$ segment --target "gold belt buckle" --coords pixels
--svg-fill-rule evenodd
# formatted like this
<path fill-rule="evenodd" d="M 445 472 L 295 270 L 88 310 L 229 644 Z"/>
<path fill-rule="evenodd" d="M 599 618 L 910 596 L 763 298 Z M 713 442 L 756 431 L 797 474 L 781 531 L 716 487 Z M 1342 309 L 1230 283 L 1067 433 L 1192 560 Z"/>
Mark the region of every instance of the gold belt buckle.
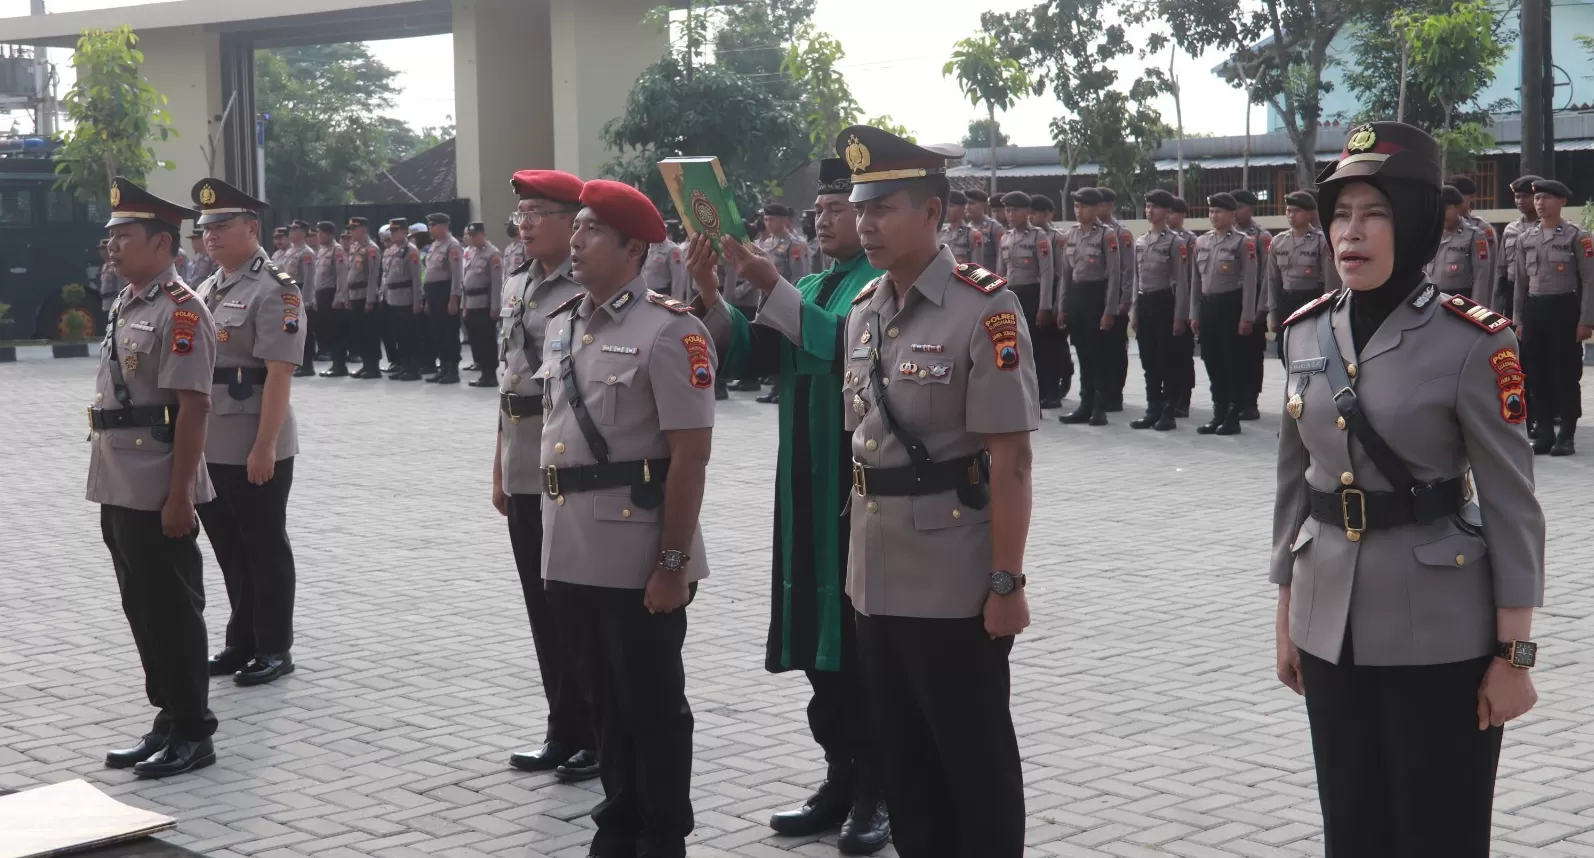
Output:
<path fill-rule="evenodd" d="M 545 489 L 549 495 L 557 497 L 561 494 L 560 490 L 557 467 L 553 466 L 548 466 L 544 468 Z"/>
<path fill-rule="evenodd" d="M 1358 542 L 1366 528 L 1366 511 L 1365 492 L 1359 489 L 1346 488 L 1341 493 L 1342 521 L 1344 525 L 1347 539 L 1352 542 Z M 1356 499 L 1359 507 L 1360 520 L 1360 526 L 1352 526 L 1350 514 L 1351 510 L 1350 500 L 1353 495 Z"/>
<path fill-rule="evenodd" d="M 860 463 L 855 462 L 853 467 L 852 476 L 852 486 L 856 494 L 861 497 L 867 495 L 867 481 L 865 467 Z"/>
<path fill-rule="evenodd" d="M 87 415 L 89 426 L 91 433 L 95 428 L 93 418 L 94 410 L 95 410 L 93 406 L 87 406 Z"/>

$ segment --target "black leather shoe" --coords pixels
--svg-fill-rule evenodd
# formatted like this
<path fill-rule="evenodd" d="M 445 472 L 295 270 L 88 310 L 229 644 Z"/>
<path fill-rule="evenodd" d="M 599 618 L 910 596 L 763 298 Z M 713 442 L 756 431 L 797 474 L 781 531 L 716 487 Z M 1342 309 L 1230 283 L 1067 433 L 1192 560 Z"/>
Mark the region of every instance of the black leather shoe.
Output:
<path fill-rule="evenodd" d="M 499 385 L 496 376 L 485 376 L 471 381 L 467 383 L 469 386 L 483 388 L 495 388 Z"/>
<path fill-rule="evenodd" d="M 293 374 L 294 378 L 311 377 L 317 375 L 313 364 L 305 364 L 297 368 Z"/>
<path fill-rule="evenodd" d="M 1236 411 L 1231 410 L 1227 413 L 1223 422 L 1215 429 L 1214 434 L 1222 436 L 1240 434 L 1242 430 Z"/>
<path fill-rule="evenodd" d="M 391 362 L 380 370 L 384 373 L 391 374 L 403 372 L 403 365 Z"/>
<path fill-rule="evenodd" d="M 1575 455 L 1574 439 L 1576 428 L 1575 421 L 1563 421 L 1558 430 L 1558 435 L 1549 452 L 1550 456 L 1561 457 Z"/>
<path fill-rule="evenodd" d="M 294 671 L 295 666 L 288 652 L 278 654 L 258 654 L 246 667 L 234 675 L 234 682 L 240 686 L 251 686 L 269 683 Z"/>
<path fill-rule="evenodd" d="M 123 769 L 132 767 L 153 757 L 166 747 L 169 741 L 169 734 L 156 732 L 152 732 L 143 736 L 135 746 L 125 749 L 109 751 L 106 756 L 106 766 L 115 769 Z"/>
<path fill-rule="evenodd" d="M 548 742 L 536 751 L 511 753 L 510 758 L 511 767 L 521 771 L 531 772 L 552 771 L 562 765 L 574 755 L 575 751 L 572 747 L 561 742 Z"/>
<path fill-rule="evenodd" d="M 173 739 L 154 757 L 134 765 L 133 771 L 139 778 L 156 779 L 184 773 L 212 765 L 216 758 L 211 738 L 197 740 Z"/>
<path fill-rule="evenodd" d="M 762 388 L 761 382 L 755 381 L 739 381 L 729 386 L 729 390 L 737 392 L 759 392 Z"/>
<path fill-rule="evenodd" d="M 847 855 L 872 855 L 884 848 L 890 838 L 891 828 L 886 805 L 880 801 L 860 802 L 855 805 L 841 829 L 837 845 L 840 852 Z"/>
<path fill-rule="evenodd" d="M 1215 404 L 1211 421 L 1198 427 L 1197 432 L 1202 435 L 1211 435 L 1216 433 L 1219 428 L 1223 425 L 1225 416 L 1228 410 L 1228 406 L 1221 404 Z"/>
<path fill-rule="evenodd" d="M 436 380 L 440 384 L 459 384 L 461 379 L 456 369 L 451 367 L 442 372 Z"/>
<path fill-rule="evenodd" d="M 407 382 L 420 381 L 422 377 L 419 373 L 412 371 L 403 371 L 391 377 L 396 381 Z"/>
<path fill-rule="evenodd" d="M 439 372 L 439 373 L 428 375 L 423 374 L 423 380 L 428 383 L 439 383 L 444 377 L 444 373 Z"/>
<path fill-rule="evenodd" d="M 335 378 L 348 377 L 350 373 L 346 365 L 340 364 L 334 364 L 331 368 L 320 373 L 320 377 Z"/>
<path fill-rule="evenodd" d="M 780 400 L 779 393 L 775 391 L 771 391 L 770 393 L 761 395 L 755 398 L 755 401 L 762 404 L 778 404 Z"/>
<path fill-rule="evenodd" d="M 1107 409 L 1099 407 L 1092 411 L 1087 424 L 1094 427 L 1108 425 L 1108 419 L 1106 414 Z"/>
<path fill-rule="evenodd" d="M 384 376 L 380 370 L 368 367 L 366 367 L 351 375 L 352 378 L 361 379 L 382 379 Z"/>
<path fill-rule="evenodd" d="M 1162 414 L 1157 421 L 1152 427 L 1154 431 L 1162 432 L 1174 430 L 1177 426 L 1172 407 L 1163 410 Z"/>
<path fill-rule="evenodd" d="M 464 372 L 472 372 L 479 371 L 479 366 L 474 362 L 470 364 L 461 368 Z"/>
<path fill-rule="evenodd" d="M 1042 399 L 1039 404 L 1042 410 L 1060 409 L 1062 407 L 1062 403 L 1061 399 L 1053 398 L 1055 399 Z"/>
<path fill-rule="evenodd" d="M 1094 409 L 1083 401 L 1078 408 L 1071 412 L 1058 416 L 1061 423 L 1073 425 L 1078 424 L 1082 424 L 1088 422 Z"/>
<path fill-rule="evenodd" d="M 555 769 L 555 777 L 563 782 L 572 783 L 584 781 L 598 777 L 600 773 L 600 763 L 598 753 L 594 750 L 580 750 Z"/>
<path fill-rule="evenodd" d="M 248 651 L 235 647 L 227 646 L 219 653 L 211 657 L 208 662 L 209 670 L 209 675 L 213 677 L 231 675 L 244 668 L 251 659 L 251 655 Z"/>
<path fill-rule="evenodd" d="M 840 826 L 847 820 L 852 806 L 851 789 L 826 780 L 801 808 L 774 814 L 770 821 L 770 828 L 779 835 L 798 837 L 819 834 Z"/>
<path fill-rule="evenodd" d="M 1236 416 L 1239 421 L 1255 421 L 1260 419 L 1259 409 L 1253 405 L 1238 408 Z"/>
<path fill-rule="evenodd" d="M 729 399 L 728 387 L 722 386 L 716 386 L 715 391 L 715 401 L 725 401 Z"/>
<path fill-rule="evenodd" d="M 1160 403 L 1153 402 L 1148 405 L 1147 410 L 1143 417 L 1131 421 L 1130 428 L 1140 430 L 1152 428 L 1160 419 L 1164 411 Z"/>

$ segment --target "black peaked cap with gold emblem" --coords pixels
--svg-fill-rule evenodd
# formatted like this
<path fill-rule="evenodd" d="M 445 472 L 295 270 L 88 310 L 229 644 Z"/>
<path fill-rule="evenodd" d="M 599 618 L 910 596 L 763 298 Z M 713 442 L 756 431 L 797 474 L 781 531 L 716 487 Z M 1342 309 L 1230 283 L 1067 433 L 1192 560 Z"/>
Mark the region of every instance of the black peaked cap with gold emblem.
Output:
<path fill-rule="evenodd" d="M 1322 171 L 1316 180 L 1319 188 L 1356 179 L 1374 178 L 1407 180 L 1422 184 L 1436 191 L 1441 188 L 1440 149 L 1435 139 L 1422 130 L 1408 124 L 1395 122 L 1374 122 L 1358 126 L 1351 131 L 1344 149 L 1337 160 Z"/>
<path fill-rule="evenodd" d="M 961 146 L 942 144 L 923 147 L 889 132 L 864 125 L 854 125 L 842 131 L 836 139 L 835 150 L 850 170 L 852 187 L 850 198 L 851 202 L 862 202 L 886 196 L 920 181 L 947 173 L 947 161 L 962 158 L 966 152 Z"/>
<path fill-rule="evenodd" d="M 112 181 L 109 198 L 111 213 L 106 228 L 122 224 L 154 220 L 179 229 L 185 219 L 197 217 L 199 213 L 159 197 L 125 177 L 115 176 Z"/>
<path fill-rule="evenodd" d="M 201 209 L 197 225 L 225 222 L 235 216 L 245 214 L 258 217 L 261 212 L 269 207 L 266 203 L 247 194 L 235 187 L 219 179 L 207 178 L 196 183 L 191 191 L 193 202 Z"/>

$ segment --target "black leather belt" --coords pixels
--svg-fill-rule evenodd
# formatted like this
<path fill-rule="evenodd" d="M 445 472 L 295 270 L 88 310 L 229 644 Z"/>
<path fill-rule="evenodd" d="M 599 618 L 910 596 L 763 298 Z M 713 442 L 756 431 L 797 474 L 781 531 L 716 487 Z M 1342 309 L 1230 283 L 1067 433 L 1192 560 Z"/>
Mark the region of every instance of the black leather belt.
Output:
<path fill-rule="evenodd" d="M 463 293 L 468 296 L 474 296 L 489 295 L 491 291 L 491 286 L 475 288 L 466 288 Z"/>
<path fill-rule="evenodd" d="M 550 496 L 614 488 L 629 487 L 633 489 L 640 485 L 656 484 L 661 487 L 669 468 L 670 460 L 666 459 L 641 460 L 559 468 L 551 466 L 542 468 L 545 492 Z"/>
<path fill-rule="evenodd" d="M 90 425 L 93 430 L 103 430 L 129 428 L 174 426 L 178 409 L 177 404 L 161 406 L 136 406 L 119 409 L 105 409 L 89 407 L 88 411 Z"/>
<path fill-rule="evenodd" d="M 542 398 L 538 396 L 527 396 L 510 393 L 500 393 L 500 407 L 504 414 L 513 418 L 532 416 L 540 416 L 543 412 L 543 405 Z"/>
<path fill-rule="evenodd" d="M 1466 502 L 1465 480 L 1459 477 L 1427 485 L 1420 485 L 1410 493 L 1398 492 L 1367 492 L 1350 486 L 1330 493 L 1308 487 L 1311 516 L 1319 521 L 1343 527 L 1347 534 L 1359 534 L 1367 530 L 1387 529 L 1413 523 L 1432 523 L 1457 512 Z"/>
<path fill-rule="evenodd" d="M 260 385 L 265 383 L 267 376 L 267 368 L 259 367 L 239 367 L 237 368 L 217 368 L 213 370 L 212 380 L 214 384 L 228 384 L 241 383 L 253 385 Z"/>
<path fill-rule="evenodd" d="M 988 481 L 983 467 L 984 455 L 980 454 L 949 461 L 917 466 L 912 465 L 887 468 L 869 467 L 855 461 L 852 470 L 852 485 L 854 492 L 860 496 L 902 496 L 930 494 L 980 485 Z"/>

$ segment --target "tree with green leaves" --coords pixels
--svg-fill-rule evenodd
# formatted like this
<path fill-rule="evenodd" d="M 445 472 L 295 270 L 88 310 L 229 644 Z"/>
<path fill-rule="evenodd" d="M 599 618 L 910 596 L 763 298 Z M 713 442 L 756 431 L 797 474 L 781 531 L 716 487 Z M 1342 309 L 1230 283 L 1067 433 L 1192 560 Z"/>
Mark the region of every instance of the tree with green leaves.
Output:
<path fill-rule="evenodd" d="M 805 96 L 803 104 L 812 150 L 810 157 L 816 160 L 834 156 L 834 141 L 843 129 L 854 124 L 861 111 L 839 67 L 845 53 L 839 41 L 809 25 L 789 47 L 782 68 Z"/>
<path fill-rule="evenodd" d="M 1493 140 L 1480 120 L 1457 121 L 1457 113 L 1495 80 L 1497 65 L 1504 59 L 1507 47 L 1495 38 L 1496 17 L 1487 0 L 1457 2 L 1444 12 L 1399 12 L 1392 18 L 1392 27 L 1407 44 L 1409 60 L 1406 74 L 1411 86 L 1436 103 L 1443 121 L 1432 129 L 1441 149 L 1441 171 L 1448 172 L 1453 162 L 1469 166 L 1475 152 L 1493 145 Z"/>
<path fill-rule="evenodd" d="M 154 139 L 165 140 L 178 133 L 170 127 L 171 118 L 164 109 L 167 99 L 139 75 L 139 68 L 145 58 L 137 46 L 138 38 L 129 25 L 110 30 L 86 29 L 81 35 L 71 61 L 78 78 L 61 102 L 71 127 L 57 136 L 60 145 L 55 154 L 58 188 L 70 189 L 82 201 L 105 199 L 116 174 L 141 182 L 155 168 L 174 169 L 174 163 L 158 158 L 148 142 Z"/>
<path fill-rule="evenodd" d="M 995 126 L 997 110 L 1009 111 L 1031 88 L 1030 76 L 1017 60 L 1005 53 L 994 37 L 983 34 L 965 38 L 955 44 L 952 56 L 942 68 L 943 77 L 955 77 L 960 88 L 976 107 L 982 104 L 987 108 L 987 121 Z M 990 194 L 996 194 L 997 166 L 995 156 L 995 141 L 993 137 L 988 142 L 990 157 Z"/>
<path fill-rule="evenodd" d="M 994 123 L 988 119 L 976 119 L 969 122 L 967 131 L 961 142 L 965 148 L 988 147 L 994 142 L 995 147 L 1003 147 L 1010 145 L 1010 138 L 1001 129 L 999 123 Z"/>

